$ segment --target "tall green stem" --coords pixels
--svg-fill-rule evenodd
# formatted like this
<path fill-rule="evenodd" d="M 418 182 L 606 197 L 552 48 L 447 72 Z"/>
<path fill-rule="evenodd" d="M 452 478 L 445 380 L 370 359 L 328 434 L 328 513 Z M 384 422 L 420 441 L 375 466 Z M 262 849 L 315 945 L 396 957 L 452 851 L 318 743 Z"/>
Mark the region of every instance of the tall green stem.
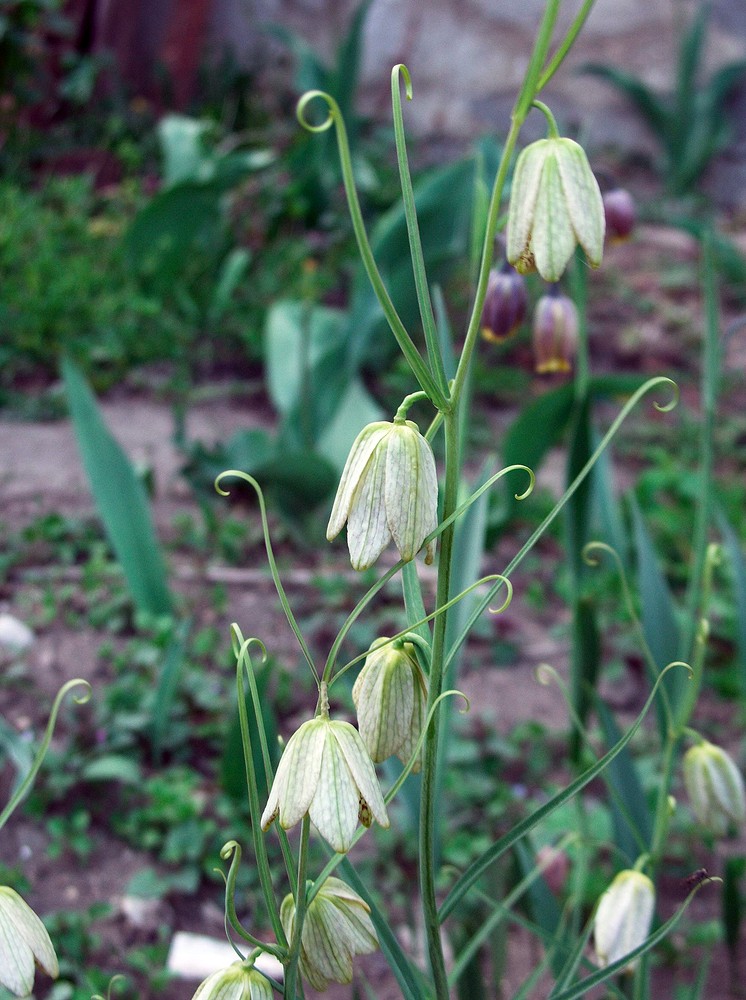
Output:
<path fill-rule="evenodd" d="M 289 958 L 285 973 L 284 994 L 286 1000 L 295 1000 L 298 980 L 298 963 L 300 955 L 302 931 L 307 909 L 307 889 L 306 882 L 310 827 L 310 817 L 306 814 L 302 820 L 298 862 L 297 891 L 295 897 L 295 918 Z"/>
<path fill-rule="evenodd" d="M 422 775 L 420 820 L 420 884 L 426 939 L 437 1000 L 448 1000 L 449 991 L 442 947 L 435 889 L 436 867 L 436 833 L 435 826 L 439 724 L 439 714 L 435 713 L 429 727 L 424 748 Z M 445 415 L 446 474 L 444 490 L 443 519 L 448 518 L 457 507 L 460 470 L 458 412 Z M 431 667 L 427 708 L 428 713 L 442 693 L 444 674 L 447 615 L 440 615 L 434 623 Z M 443 532 L 439 558 L 436 606 L 442 607 L 449 599 L 454 536 L 454 525 L 452 524 Z"/>

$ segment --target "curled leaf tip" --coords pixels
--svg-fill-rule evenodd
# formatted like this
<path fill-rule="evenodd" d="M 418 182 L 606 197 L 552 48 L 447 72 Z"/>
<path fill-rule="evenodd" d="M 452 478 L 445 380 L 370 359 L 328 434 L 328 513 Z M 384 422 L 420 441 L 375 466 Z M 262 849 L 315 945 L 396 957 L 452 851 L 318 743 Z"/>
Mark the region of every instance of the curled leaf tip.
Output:
<path fill-rule="evenodd" d="M 340 113 L 337 103 L 331 95 L 321 90 L 309 90 L 299 100 L 296 109 L 296 116 L 301 126 L 310 132 L 319 133 L 328 130 Z M 306 110 L 310 102 L 319 97 L 327 103 L 327 117 L 320 124 L 313 124 L 306 118 Z"/>
<path fill-rule="evenodd" d="M 513 592 L 512 584 L 508 578 L 500 574 L 495 574 L 485 578 L 482 582 L 491 581 L 500 582 L 506 587 L 507 593 L 506 597 L 502 604 L 497 608 L 489 607 L 488 609 L 491 614 L 500 614 L 509 606 L 512 600 Z"/>
<path fill-rule="evenodd" d="M 238 854 L 240 858 L 241 848 L 237 840 L 231 839 L 222 846 L 220 853 L 221 859 L 226 860 L 230 859 L 234 854 Z"/>
<path fill-rule="evenodd" d="M 558 679 L 558 675 L 556 669 L 551 665 L 547 663 L 540 663 L 535 669 L 535 675 L 537 682 L 543 686 L 548 686 L 557 681 Z"/>
<path fill-rule="evenodd" d="M 654 401 L 653 405 L 658 412 L 665 413 L 669 412 L 677 406 L 680 396 L 680 392 L 678 384 L 672 379 L 662 376 L 657 381 L 661 384 L 666 384 L 672 388 L 672 398 L 668 403 L 662 404 Z"/>

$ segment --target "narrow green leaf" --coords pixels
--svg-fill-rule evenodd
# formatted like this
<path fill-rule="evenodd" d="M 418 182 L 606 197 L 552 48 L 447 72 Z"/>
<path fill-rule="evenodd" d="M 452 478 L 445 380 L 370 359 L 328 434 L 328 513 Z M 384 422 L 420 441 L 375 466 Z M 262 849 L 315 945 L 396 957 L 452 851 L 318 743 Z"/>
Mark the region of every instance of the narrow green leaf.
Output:
<path fill-rule="evenodd" d="M 156 762 L 160 760 L 182 669 L 185 660 L 187 639 L 191 626 L 191 621 L 181 621 L 176 627 L 165 653 L 159 675 L 153 707 L 153 716 L 151 726 L 151 739 L 154 758 Z"/>
<path fill-rule="evenodd" d="M 634 737 L 656 696 L 658 687 L 654 687 L 641 711 L 630 728 L 618 743 L 600 759 L 577 778 L 494 843 L 478 858 L 469 867 L 459 878 L 449 892 L 441 907 L 439 914 L 441 922 L 445 920 L 487 868 L 497 860 L 535 826 L 553 811 L 580 791 L 604 770 Z"/>
<path fill-rule="evenodd" d="M 77 441 L 94 500 L 138 610 L 157 615 L 171 614 L 173 607 L 165 567 L 144 489 L 126 454 L 106 426 L 93 395 L 79 368 L 68 357 L 62 360 L 62 373 Z"/>
<path fill-rule="evenodd" d="M 344 872 L 346 880 L 357 893 L 363 898 L 370 908 L 370 914 L 378 936 L 381 949 L 401 989 L 404 1000 L 425 1000 L 426 994 L 422 981 L 422 976 L 403 950 L 391 928 L 389 919 L 381 912 L 349 860 L 345 857 L 340 866 Z"/>
<path fill-rule="evenodd" d="M 746 698 L 746 563 L 738 537 L 726 517 L 722 506 L 719 502 L 716 506 L 716 516 L 718 525 L 733 572 L 736 609 L 735 622 L 736 643 L 740 667 L 741 687 Z"/>
<path fill-rule="evenodd" d="M 611 763 L 604 776 L 606 783 L 614 792 L 611 799 L 612 817 L 615 835 L 615 843 L 627 858 L 631 867 L 638 857 L 648 849 L 652 841 L 652 829 L 653 819 L 631 753 L 625 747 Z M 601 699 L 597 698 L 595 704 L 596 710 L 604 735 L 605 744 L 610 747 L 618 743 L 621 733 L 609 708 Z"/>

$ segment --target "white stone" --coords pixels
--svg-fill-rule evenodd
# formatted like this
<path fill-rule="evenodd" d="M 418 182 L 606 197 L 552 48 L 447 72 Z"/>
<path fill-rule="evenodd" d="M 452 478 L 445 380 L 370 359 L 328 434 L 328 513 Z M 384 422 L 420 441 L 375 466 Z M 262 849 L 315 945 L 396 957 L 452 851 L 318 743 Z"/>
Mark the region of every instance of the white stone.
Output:
<path fill-rule="evenodd" d="M 4 647 L 14 653 L 19 653 L 28 649 L 34 643 L 34 633 L 27 625 L 8 613 L 0 613 L 0 647 Z"/>
<path fill-rule="evenodd" d="M 225 939 L 217 939 L 189 932 L 177 931 L 172 938 L 167 959 L 167 971 L 180 978 L 201 981 L 217 971 L 228 966 L 237 960 L 236 952 Z M 272 956 L 262 953 L 255 963 L 257 969 L 276 980 L 281 981 L 283 976 L 282 964 Z"/>

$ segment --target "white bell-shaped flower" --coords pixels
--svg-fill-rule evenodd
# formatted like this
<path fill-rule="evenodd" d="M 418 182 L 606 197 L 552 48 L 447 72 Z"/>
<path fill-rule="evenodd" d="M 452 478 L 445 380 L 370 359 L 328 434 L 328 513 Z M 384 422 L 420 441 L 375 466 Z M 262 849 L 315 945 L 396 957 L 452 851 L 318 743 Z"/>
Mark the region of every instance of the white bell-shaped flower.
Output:
<path fill-rule="evenodd" d="M 649 934 L 655 907 L 655 890 L 650 878 L 637 870 L 628 869 L 618 873 L 607 890 L 602 895 L 597 908 L 594 925 L 594 938 L 596 954 L 600 965 L 604 967 L 619 960 L 643 943 Z M 634 960 L 627 968 L 631 970 L 634 966 Z"/>
<path fill-rule="evenodd" d="M 47 930 L 38 916 L 12 888 L 0 885 L 0 984 L 18 996 L 24 997 L 31 993 L 34 982 L 36 963 L 52 978 L 56 978 L 59 972 L 57 957 Z"/>

